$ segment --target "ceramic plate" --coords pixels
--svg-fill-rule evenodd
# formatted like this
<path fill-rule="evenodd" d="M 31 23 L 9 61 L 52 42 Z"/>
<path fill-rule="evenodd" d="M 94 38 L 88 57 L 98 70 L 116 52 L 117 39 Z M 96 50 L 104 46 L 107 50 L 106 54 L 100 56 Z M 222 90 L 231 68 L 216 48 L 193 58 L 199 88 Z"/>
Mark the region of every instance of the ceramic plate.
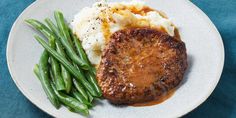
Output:
<path fill-rule="evenodd" d="M 191 111 L 205 101 L 215 88 L 220 78 L 222 72 L 224 61 L 224 49 L 221 37 L 213 24 L 205 14 L 188 0 L 145 0 L 147 4 L 151 7 L 165 12 L 178 28 L 182 39 L 186 44 L 187 49 L 189 66 L 184 78 L 184 80 L 173 96 L 160 104 L 146 107 L 137 107 L 129 106 L 123 107 L 113 106 L 105 100 L 100 101 L 90 112 L 90 117 L 103 118 L 134 118 L 173 117 L 179 117 Z M 33 4 L 26 8 L 16 21 L 13 26 L 10 33 L 7 46 L 7 60 L 9 69 L 13 80 L 24 95 L 34 104 L 47 113 L 55 117 L 73 118 L 84 117 L 79 114 L 73 113 L 69 111 L 64 107 L 63 107 L 58 110 L 51 105 L 44 92 L 39 82 L 34 75 L 32 71 L 34 66 L 38 61 L 43 49 L 32 36 L 37 33 L 24 23 L 24 19 L 32 18 L 40 20 L 44 20 L 44 18 L 48 17 L 52 18 L 54 10 L 60 10 L 64 13 L 65 17 L 68 21 L 72 20 L 74 14 L 80 11 L 83 7 L 92 5 L 91 4 L 95 2 L 91 0 L 36 0 Z"/>

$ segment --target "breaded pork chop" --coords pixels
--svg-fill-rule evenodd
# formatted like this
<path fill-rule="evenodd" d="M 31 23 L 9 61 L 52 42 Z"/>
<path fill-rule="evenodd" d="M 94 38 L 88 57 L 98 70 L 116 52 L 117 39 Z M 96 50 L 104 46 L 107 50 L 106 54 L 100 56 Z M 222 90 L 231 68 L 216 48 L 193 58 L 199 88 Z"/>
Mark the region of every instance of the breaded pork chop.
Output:
<path fill-rule="evenodd" d="M 102 59 L 98 69 L 97 76 L 98 82 L 103 92 L 103 96 L 111 102 L 115 104 L 129 104 L 142 102 L 149 101 L 155 99 L 164 94 L 169 90 L 174 88 L 180 83 L 183 78 L 184 73 L 187 67 L 187 57 L 185 44 L 179 39 L 170 36 L 166 33 L 161 32 L 157 30 L 148 28 L 132 28 L 118 31 L 112 34 L 110 41 L 107 45 L 103 52 Z"/>

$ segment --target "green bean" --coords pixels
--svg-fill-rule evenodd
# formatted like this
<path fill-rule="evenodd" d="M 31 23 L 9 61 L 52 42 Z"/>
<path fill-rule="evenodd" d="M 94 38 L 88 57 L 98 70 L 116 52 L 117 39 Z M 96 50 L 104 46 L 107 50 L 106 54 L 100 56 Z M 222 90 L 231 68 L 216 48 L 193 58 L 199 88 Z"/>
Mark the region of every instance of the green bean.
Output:
<path fill-rule="evenodd" d="M 40 32 L 47 38 L 50 39 L 48 38 L 54 37 L 52 33 L 49 28 L 48 28 L 42 23 L 36 20 L 32 19 L 29 19 L 24 21 L 34 28 Z"/>
<path fill-rule="evenodd" d="M 64 80 L 66 92 L 69 93 L 71 89 L 72 83 L 71 76 L 69 72 L 67 71 L 63 65 L 61 65 L 61 72 L 63 80 Z M 49 18 L 46 18 L 45 21 L 50 29 L 56 36 L 58 39 L 59 37 L 59 33 L 58 29 Z M 58 40 L 56 40 L 56 51 L 64 57 L 66 57 L 66 55 L 64 51 L 60 41 Z"/>
<path fill-rule="evenodd" d="M 97 81 L 95 77 L 96 72 L 93 71 L 93 67 L 91 66 L 87 57 L 83 49 L 81 44 L 74 34 L 73 34 L 71 30 L 70 29 L 70 33 L 73 40 L 76 48 L 82 60 L 83 60 L 88 64 L 90 65 L 90 69 L 88 70 L 91 72 L 86 72 L 86 76 L 88 80 L 94 87 L 99 96 L 103 95 L 102 94 L 100 87 L 98 85 Z"/>
<path fill-rule="evenodd" d="M 72 38 L 77 51 L 81 59 L 86 62 L 89 66 L 89 71 L 92 71 L 94 75 L 95 73 L 96 75 L 96 70 L 90 63 L 90 62 L 87 57 L 86 53 L 85 53 L 79 40 L 73 33 L 70 29 L 69 32 L 70 30 L 70 34 Z"/>
<path fill-rule="evenodd" d="M 40 81 L 42 80 L 40 80 L 39 69 L 39 65 L 37 63 L 34 67 L 33 72 L 34 70 L 34 73 Z"/>
<path fill-rule="evenodd" d="M 44 20 L 50 29 L 57 37 L 58 38 L 60 38 L 60 36 L 61 38 L 60 33 L 57 26 L 48 18 L 47 18 Z"/>
<path fill-rule="evenodd" d="M 60 38 L 59 38 L 62 44 L 65 48 L 69 57 L 73 60 L 72 61 L 79 65 L 79 66 L 85 70 L 88 70 L 89 66 L 89 65 L 79 58 L 76 54 L 76 53 L 73 48 L 69 40 L 68 30 L 65 24 L 63 14 L 61 12 L 55 11 L 54 14 L 59 30 L 62 33 L 58 33 L 60 34 Z"/>
<path fill-rule="evenodd" d="M 76 112 L 76 111 L 68 106 L 64 105 L 64 106 L 68 108 L 68 110 L 72 112 Z M 48 71 L 50 72 L 50 76 L 51 78 L 55 78 L 53 76 L 52 70 Z M 53 81 L 52 82 L 55 86 L 55 82 Z M 51 79 L 53 80 L 55 79 Z M 37 65 L 37 64 L 36 63 L 36 65 Z"/>
<path fill-rule="evenodd" d="M 93 77 L 91 76 L 94 74 L 96 74 L 96 71 L 94 71 L 95 69 L 91 66 L 83 49 L 80 42 L 79 41 L 72 32 L 72 31 L 66 28 L 67 31 L 69 31 L 70 34 L 73 40 L 77 50 L 82 60 L 83 60 L 89 65 L 90 65 L 90 71 L 91 71 L 94 73 L 90 76 L 89 77 L 89 81 L 90 79 L 94 87 L 99 95 L 100 97 L 101 95 L 101 91 L 97 84 L 96 79 Z M 49 28 L 50 26 L 52 30 L 53 28 L 52 32 L 53 30 L 57 35 L 61 35 L 60 34 L 55 25 L 48 19 L 44 20 L 48 23 L 46 24 L 49 24 Z M 68 32 L 66 32 L 65 34 L 64 32 L 64 36 L 67 37 L 68 41 L 70 41 L 70 36 L 68 36 Z"/>
<path fill-rule="evenodd" d="M 62 77 L 63 77 L 66 89 L 66 91 L 68 94 L 71 90 L 72 84 L 71 76 L 69 72 L 68 72 L 64 66 L 61 66 Z"/>
<path fill-rule="evenodd" d="M 69 111 L 77 113 L 77 111 L 70 107 L 66 105 L 64 105 Z"/>
<path fill-rule="evenodd" d="M 47 26 L 46 26 L 42 23 L 38 21 L 33 19 L 30 19 L 25 21 L 34 28 L 38 30 L 40 32 L 46 37 L 47 37 L 49 41 L 49 45 L 54 49 L 56 48 L 55 40 L 55 36 Z M 57 90 L 65 90 L 65 87 L 64 82 L 62 78 L 60 70 L 60 66 L 56 59 L 54 59 L 51 55 L 50 59 L 52 68 L 52 73 L 53 71 L 56 86 Z"/>
<path fill-rule="evenodd" d="M 71 38 L 69 32 L 68 26 L 65 22 L 65 20 L 63 14 L 59 11 L 55 11 L 54 14 L 55 19 L 59 28 L 59 32 L 60 31 L 62 36 L 69 41 L 69 42 L 72 46 Z"/>
<path fill-rule="evenodd" d="M 87 72 L 85 74 L 87 79 L 90 83 L 91 84 L 92 84 L 98 95 L 98 97 L 101 97 L 102 96 L 102 92 L 100 87 L 98 85 L 97 81 L 95 77 L 95 75 L 91 74 L 93 73 Z"/>
<path fill-rule="evenodd" d="M 49 76 L 48 63 L 49 56 L 47 51 L 45 49 L 44 52 L 42 54 L 40 58 L 39 65 L 39 75 L 38 73 L 40 81 L 45 92 L 48 97 L 48 98 L 53 105 L 58 109 L 60 106 L 60 104 L 56 95 L 53 90 L 51 85 L 50 84 Z M 37 68 L 37 66 L 35 67 Z M 34 71 L 36 72 L 37 72 L 37 71 Z M 36 70 L 38 69 L 35 69 Z"/>
<path fill-rule="evenodd" d="M 61 102 L 70 108 L 76 111 L 77 112 L 79 112 L 87 116 L 89 113 L 87 106 L 85 104 L 81 103 L 76 99 L 65 94 L 61 92 L 56 90 L 55 86 L 51 83 L 53 89 L 59 99 L 60 103 Z"/>
<path fill-rule="evenodd" d="M 74 65 L 78 71 L 81 71 L 79 72 L 86 76 L 87 80 L 88 80 L 95 90 L 97 94 L 98 95 L 94 97 L 101 97 L 102 93 L 100 88 L 97 84 L 96 78 L 93 78 L 96 76 L 91 76 L 94 74 L 87 72 L 89 71 L 85 72 L 79 68 L 75 63 Z"/>
<path fill-rule="evenodd" d="M 72 89 L 72 93 L 75 98 L 82 103 L 88 106 L 89 107 L 93 107 L 93 105 L 84 98 L 80 93 L 75 90 L 77 89 Z"/>
<path fill-rule="evenodd" d="M 70 34 L 70 29 L 67 23 L 65 23 L 65 27 L 67 32 L 66 38 L 67 37 L 66 39 L 69 41 L 70 45 L 74 48 L 71 35 Z M 68 36 L 68 34 L 69 34 L 69 35 Z"/>
<path fill-rule="evenodd" d="M 74 79 L 72 80 L 75 87 L 86 100 L 88 100 L 88 98 L 87 94 L 84 90 L 83 86 L 78 82 Z"/>
<path fill-rule="evenodd" d="M 54 76 L 55 83 L 57 90 L 65 90 L 64 80 L 62 78 L 60 70 L 60 66 L 58 62 L 55 58 L 51 56 L 50 58 L 52 71 Z M 51 48 L 55 49 L 56 47 L 55 42 L 56 41 L 52 38 L 49 39 L 49 44 Z"/>
<path fill-rule="evenodd" d="M 55 84 L 55 81 L 54 76 L 52 70 L 52 68 L 50 68 L 49 71 L 49 75 L 53 83 Z"/>
<path fill-rule="evenodd" d="M 48 18 L 46 18 L 45 21 L 50 28 L 55 34 L 58 38 L 62 37 L 63 39 L 63 34 L 59 31 L 58 27 Z M 73 44 L 70 38 L 71 37 L 66 37 L 65 40 L 66 38 L 73 50 Z"/>
<path fill-rule="evenodd" d="M 46 43 L 43 39 L 38 36 L 35 36 L 35 38 L 48 52 L 62 64 L 63 64 L 66 69 L 72 74 L 73 74 L 78 81 L 82 83 L 85 88 L 94 96 L 99 96 L 95 90 L 94 92 L 94 89 L 92 85 L 90 85 L 90 84 L 82 74 L 82 73 L 75 68 L 68 60 L 59 54 Z"/>
<path fill-rule="evenodd" d="M 79 54 L 82 60 L 83 60 L 87 63 L 89 63 L 89 61 L 86 54 L 85 53 L 79 40 L 78 38 L 77 40 L 77 38 L 73 33 L 71 30 L 72 29 L 69 29 L 71 37 L 72 37 L 73 41 L 77 51 Z"/>
<path fill-rule="evenodd" d="M 87 91 L 88 99 L 88 100 L 91 104 L 93 100 L 94 99 L 92 95 Z"/>

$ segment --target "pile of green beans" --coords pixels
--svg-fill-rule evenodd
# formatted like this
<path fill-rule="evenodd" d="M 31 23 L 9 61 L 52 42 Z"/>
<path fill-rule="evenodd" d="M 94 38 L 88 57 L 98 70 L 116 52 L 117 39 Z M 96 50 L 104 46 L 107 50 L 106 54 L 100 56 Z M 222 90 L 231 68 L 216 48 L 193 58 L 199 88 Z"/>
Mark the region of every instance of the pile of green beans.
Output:
<path fill-rule="evenodd" d="M 41 36 L 35 35 L 34 38 L 45 48 L 39 60 L 39 63 L 35 65 L 34 70 L 33 70 L 36 76 L 39 80 L 49 100 L 55 108 L 59 109 L 61 105 L 63 105 L 73 112 L 81 113 L 84 115 L 89 115 L 89 108 L 93 107 L 92 103 L 95 98 L 101 98 L 102 94 L 101 90 L 97 83 L 97 81 L 95 77 L 96 73 L 96 69 L 92 66 L 88 59 L 86 54 L 78 38 L 73 34 L 71 29 L 65 21 L 63 14 L 59 11 L 55 11 L 54 16 L 56 23 L 52 23 L 54 22 L 48 18 L 45 19 L 45 24 L 37 20 L 33 19 L 29 19 L 24 21 L 28 24 L 33 28 L 40 32 L 47 40 L 44 40 Z"/>

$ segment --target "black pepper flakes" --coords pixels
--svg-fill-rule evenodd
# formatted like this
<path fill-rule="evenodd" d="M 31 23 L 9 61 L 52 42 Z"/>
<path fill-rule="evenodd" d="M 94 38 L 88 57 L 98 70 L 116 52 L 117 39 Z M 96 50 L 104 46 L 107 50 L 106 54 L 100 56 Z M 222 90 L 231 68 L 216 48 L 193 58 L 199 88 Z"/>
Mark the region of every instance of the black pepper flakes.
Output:
<path fill-rule="evenodd" d="M 101 7 L 103 5 L 100 3 L 99 2 L 98 7 Z"/>

